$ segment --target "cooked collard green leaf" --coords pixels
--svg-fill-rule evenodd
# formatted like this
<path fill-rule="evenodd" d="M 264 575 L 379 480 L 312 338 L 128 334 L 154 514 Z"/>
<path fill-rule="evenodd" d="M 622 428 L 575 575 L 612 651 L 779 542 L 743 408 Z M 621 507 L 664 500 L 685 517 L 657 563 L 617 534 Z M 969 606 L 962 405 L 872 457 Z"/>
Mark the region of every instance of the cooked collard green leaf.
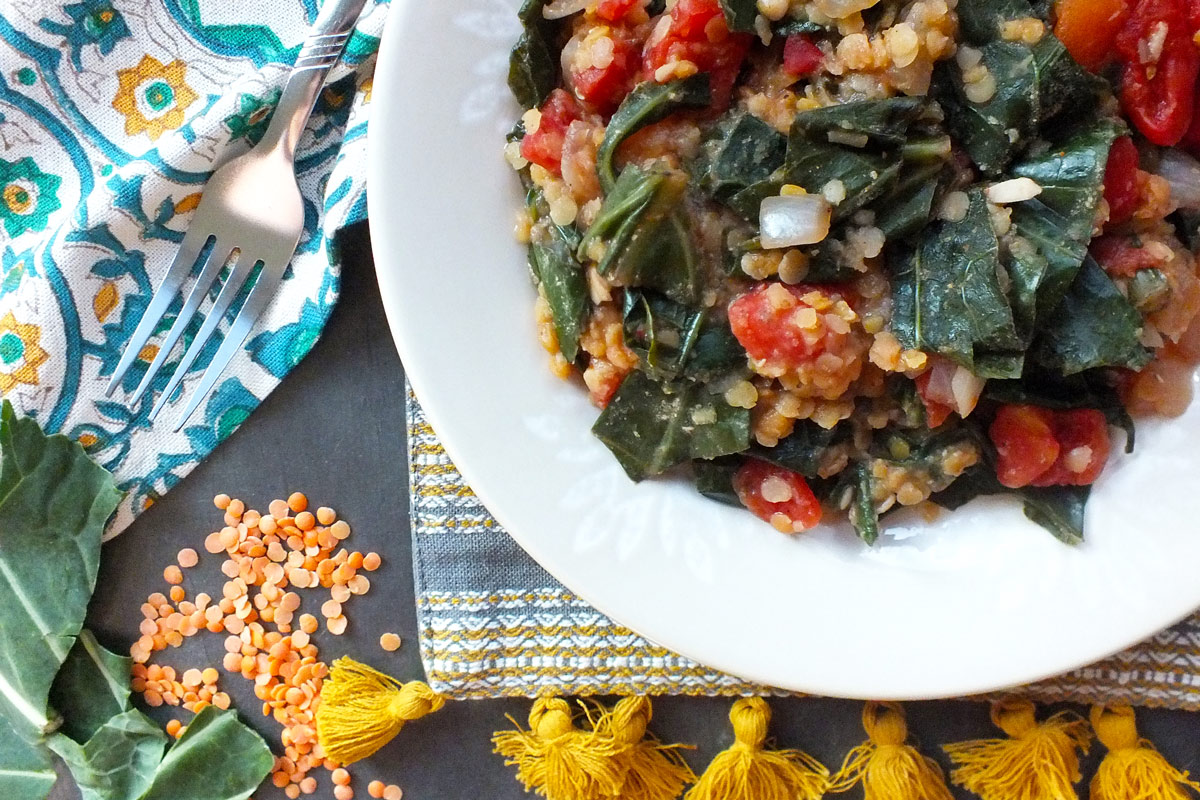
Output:
<path fill-rule="evenodd" d="M 755 33 L 755 20 L 759 13 L 755 0 L 719 0 L 730 31 L 751 33 Z"/>
<path fill-rule="evenodd" d="M 1115 367 L 1141 369 L 1151 361 L 1153 354 L 1141 344 L 1143 321 L 1141 317 L 1108 276 L 1089 256 L 1062 301 L 1039 328 L 1039 335 L 1030 353 L 1040 366 L 1068 376 L 1098 367 Z"/>
<path fill-rule="evenodd" d="M 546 0 L 526 0 L 518 13 L 524 29 L 510 56 L 508 84 L 515 98 L 525 108 L 540 107 L 558 83 L 559 61 L 552 49 L 552 42 L 557 25 L 543 17 L 542 12 Z"/>
<path fill-rule="evenodd" d="M 860 101 L 828 106 L 798 113 L 793 124 L 793 136 L 802 135 L 812 140 L 829 142 L 847 134 L 865 136 L 870 143 L 878 146 L 893 147 L 907 143 L 909 127 L 925 112 L 928 106 L 927 99 L 920 97 L 898 97 L 887 99 Z"/>
<path fill-rule="evenodd" d="M 1055 486 L 1046 488 L 1028 487 L 1019 492 L 1024 499 L 1024 513 L 1029 519 L 1047 530 L 1066 545 L 1080 545 L 1084 540 L 1085 506 L 1091 490 L 1091 486 Z"/>
<path fill-rule="evenodd" d="M 597 267 L 601 274 L 615 278 L 623 286 L 653 288 L 680 302 L 687 303 L 695 301 L 701 290 L 700 266 L 687 221 L 680 208 L 687 185 L 686 173 L 660 169 L 646 170 L 632 164 L 623 170 L 619 179 L 605 198 L 602 208 L 578 248 L 579 257 L 585 257 L 594 242 L 601 241 L 604 253 Z"/>
<path fill-rule="evenodd" d="M 787 146 L 787 138 L 761 120 L 749 114 L 738 113 L 725 120 L 715 128 L 703 147 L 703 153 L 697 164 L 697 174 L 700 187 L 719 201 L 726 202 L 740 191 L 766 180 L 783 164 Z"/>
<path fill-rule="evenodd" d="M 576 259 L 572 249 L 559 237 L 551 236 L 548 241 L 531 243 L 529 251 L 531 268 L 537 278 L 551 310 L 560 351 L 569 363 L 576 359 L 588 309 L 588 291 L 584 269 Z"/>
<path fill-rule="evenodd" d="M 894 251 L 893 299 L 894 303 L 892 330 L 905 346 L 943 355 L 969 368 L 974 367 L 977 353 L 1018 351 L 1021 346 L 1007 297 L 999 282 L 999 247 L 982 191 L 973 188 L 966 216 L 959 222 L 940 221 L 933 226 L 917 247 L 907 251 Z"/>
<path fill-rule="evenodd" d="M 631 479 L 636 481 L 659 474 L 690 459 L 711 459 L 744 451 L 750 447 L 750 415 L 748 410 L 731 407 L 720 394 L 712 394 L 708 387 L 695 383 L 659 384 L 643 372 L 635 371 L 627 377 L 593 427 L 593 432 L 614 454 Z"/>
<path fill-rule="evenodd" d="M 624 329 L 626 345 L 639 356 L 639 367 L 658 380 L 673 380 L 683 377 L 699 381 L 709 381 L 732 372 L 745 370 L 746 355 L 724 319 L 717 318 L 710 309 L 685 306 L 653 292 L 626 290 L 624 304 Z"/>
<path fill-rule="evenodd" d="M 597 171 L 605 192 L 611 192 L 618 180 L 614 160 L 617 149 L 624 140 L 642 128 L 660 121 L 681 110 L 707 107 L 711 102 L 709 76 L 704 72 L 688 78 L 661 84 L 651 81 L 643 81 L 627 96 L 611 119 L 606 129 L 604 139 L 597 151 Z"/>
<path fill-rule="evenodd" d="M 739 508 L 744 507 L 733 485 L 733 478 L 741 465 L 741 460 L 732 458 L 721 458 L 713 460 L 692 460 L 692 478 L 698 492 L 710 499 Z"/>

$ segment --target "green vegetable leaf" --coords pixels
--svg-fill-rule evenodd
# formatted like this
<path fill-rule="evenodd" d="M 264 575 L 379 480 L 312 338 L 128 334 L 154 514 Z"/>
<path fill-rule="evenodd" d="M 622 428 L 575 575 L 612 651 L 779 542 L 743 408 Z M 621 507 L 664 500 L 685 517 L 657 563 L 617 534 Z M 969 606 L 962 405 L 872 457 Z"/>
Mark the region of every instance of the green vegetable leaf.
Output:
<path fill-rule="evenodd" d="M 556 26 L 550 21 L 544 19 L 542 9 L 545 4 L 544 0 L 526 0 L 518 13 L 525 29 L 510 54 L 508 84 L 516 100 L 525 108 L 540 107 L 558 83 L 559 64 L 551 45 Z"/>
<path fill-rule="evenodd" d="M 875 226 L 881 229 L 889 241 L 914 235 L 924 229 L 931 219 L 938 190 L 938 178 L 943 166 L 939 163 L 925 166 L 907 166 L 899 183 L 889 192 L 875 203 L 876 213 Z"/>
<path fill-rule="evenodd" d="M 730 30 L 736 32 L 755 33 L 755 20 L 758 14 L 758 10 L 755 0 L 719 0 L 727 23 Z"/>
<path fill-rule="evenodd" d="M 131 709 L 106 720 L 85 744 L 81 745 L 60 732 L 47 739 L 48 747 L 63 759 L 80 789 L 84 800 L 138 800 L 151 784 L 167 743 L 167 736 L 139 710 Z M 210 764 L 207 779 L 230 767 L 224 762 L 218 771 Z M 195 796 L 191 793 L 179 796 Z"/>
<path fill-rule="evenodd" d="M 612 191 L 617 181 L 614 159 L 618 146 L 628 137 L 642 128 L 660 121 L 680 110 L 707 107 L 711 102 L 709 78 L 705 72 L 687 78 L 664 84 L 648 81 L 642 82 L 627 96 L 610 121 L 606 129 L 604 139 L 597 151 L 597 170 L 605 193 Z"/>
<path fill-rule="evenodd" d="M 729 406 L 721 395 L 710 394 L 708 388 L 699 384 L 658 384 L 639 370 L 627 377 L 593 427 L 593 432 L 614 454 L 631 479 L 636 481 L 661 473 L 690 459 L 710 459 L 745 451 L 750 447 L 750 415 L 748 410 Z"/>
<path fill-rule="evenodd" d="M 1020 491 L 1025 500 L 1024 513 L 1029 519 L 1049 531 L 1062 542 L 1069 545 L 1078 545 L 1084 541 L 1085 506 L 1091 490 L 1090 486 L 1057 486 L 1043 488 L 1029 487 Z"/>
<path fill-rule="evenodd" d="M 581 258 L 591 250 L 591 245 L 598 240 L 604 244 L 604 254 L 597 267 L 601 274 L 613 277 L 619 285 L 657 289 L 675 300 L 686 303 L 694 301 L 701 291 L 700 268 L 685 215 L 679 209 L 688 184 L 685 173 L 660 169 L 645 170 L 633 164 L 624 169 L 618 181 L 605 198 L 602 208 L 581 242 L 578 252 Z"/>
<path fill-rule="evenodd" d="M 1036 9 L 1028 0 L 973 0 L 957 10 L 961 35 L 968 42 L 979 45 L 1000 39 L 1002 25 L 1005 21 L 1037 16 Z"/>
<path fill-rule="evenodd" d="M 260 736 L 241 722 L 234 711 L 224 711 L 208 705 L 191 720 L 184 735 L 169 749 L 158 768 L 151 785 L 139 800 L 243 800 L 255 791 L 274 765 L 274 757 Z"/>
<path fill-rule="evenodd" d="M 122 498 L 110 474 L 90 460 L 79 444 L 61 435 L 45 436 L 31 418 L 17 419 L 11 404 L 5 401 L 0 416 L 0 608 L 4 609 L 0 635 L 0 712 L 24 735 L 33 739 L 52 728 L 47 709 L 50 686 L 79 634 L 96 579 L 103 526 Z"/>
<path fill-rule="evenodd" d="M 0 796 L 8 800 L 45 800 L 57 779 L 50 759 L 44 751 L 23 739 L 4 716 L 0 716 Z"/>
<path fill-rule="evenodd" d="M 846 471 L 852 491 L 852 495 L 849 510 L 849 520 L 859 538 L 869 546 L 873 546 L 879 539 L 879 515 L 874 498 L 874 479 L 869 461 L 859 461 Z"/>
<path fill-rule="evenodd" d="M 709 381 L 721 375 L 746 369 L 746 353 L 724 320 L 714 319 L 710 309 L 688 307 L 652 292 L 626 290 L 624 304 L 624 332 L 626 345 L 639 356 L 639 367 L 658 380 L 672 380 L 682 377 L 699 381 Z"/>
<path fill-rule="evenodd" d="M 548 241 L 531 243 L 529 253 L 531 268 L 538 279 L 551 310 L 560 350 L 568 362 L 573 362 L 578 355 L 580 338 L 582 334 L 588 307 L 588 291 L 584 269 L 578 262 L 571 248 L 560 237 L 552 236 Z"/>
<path fill-rule="evenodd" d="M 64 717 L 60 731 L 79 743 L 87 742 L 110 719 L 132 708 L 130 701 L 130 675 L 131 659 L 113 653 L 100 645 L 89 630 L 83 629 L 52 684 L 50 697 L 53 705 Z"/>
<path fill-rule="evenodd" d="M 1151 361 L 1153 355 L 1140 342 L 1143 326 L 1142 318 L 1102 269 L 1088 256 L 1063 300 L 1040 328 L 1038 339 L 1034 342 L 1032 356 L 1043 367 L 1068 375 L 1099 367 L 1122 367 L 1139 370 Z"/>
<path fill-rule="evenodd" d="M 1007 298 L 999 283 L 999 244 L 992 228 L 983 192 L 975 188 L 970 193 L 970 204 L 966 216 L 959 222 L 940 222 L 929 231 L 917 248 L 902 256 L 893 279 L 894 307 L 892 329 L 905 346 L 939 353 L 969 368 L 974 368 L 977 352 L 1021 350 L 1021 345 Z"/>
<path fill-rule="evenodd" d="M 850 425 L 838 425 L 831 429 L 826 429 L 810 421 L 798 421 L 792 434 L 779 441 L 777 445 L 769 448 L 754 445 L 749 454 L 761 460 L 772 463 L 811 479 L 818 477 L 822 458 L 828 448 L 849 438 L 851 434 Z"/>
<path fill-rule="evenodd" d="M 713 460 L 692 460 L 692 478 L 698 492 L 708 498 L 724 504 L 740 508 L 744 507 L 733 486 L 733 478 L 742 463 L 738 458 L 721 458 Z"/>
<path fill-rule="evenodd" d="M 831 142 L 830 133 L 835 137 L 848 134 L 866 136 L 869 142 L 881 146 L 897 146 L 905 144 L 908 138 L 908 129 L 927 108 L 928 104 L 924 97 L 897 97 L 886 99 L 849 102 L 800 112 L 796 116 L 792 131 L 793 136 L 801 135 L 813 141 Z"/>
<path fill-rule="evenodd" d="M 766 123 L 749 114 L 739 113 L 726 119 L 714 129 L 713 133 L 703 146 L 703 155 L 698 159 L 696 175 L 701 188 L 720 201 L 726 202 L 740 191 L 766 180 L 784 163 L 788 139 Z"/>

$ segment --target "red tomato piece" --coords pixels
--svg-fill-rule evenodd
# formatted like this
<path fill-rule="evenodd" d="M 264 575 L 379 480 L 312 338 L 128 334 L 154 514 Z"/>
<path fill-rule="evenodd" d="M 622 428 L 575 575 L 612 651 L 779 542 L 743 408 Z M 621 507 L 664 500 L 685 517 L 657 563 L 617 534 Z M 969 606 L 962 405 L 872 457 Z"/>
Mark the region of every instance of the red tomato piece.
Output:
<path fill-rule="evenodd" d="M 733 486 L 741 502 L 753 513 L 779 530 L 786 533 L 799 533 L 814 528 L 822 519 L 822 510 L 819 502 L 803 477 L 796 473 L 773 464 L 755 459 L 747 459 L 734 475 Z"/>
<path fill-rule="evenodd" d="M 816 312 L 802 297 L 815 290 L 813 286 L 793 285 L 772 282 L 762 284 L 735 299 L 729 306 L 728 315 L 732 332 L 753 359 L 778 365 L 788 369 L 796 369 L 812 361 L 825 352 L 825 337 L 813 339 L 808 328 L 799 323 L 798 315 L 809 315 Z M 830 294 L 835 301 L 840 297 Z"/>
<path fill-rule="evenodd" d="M 1052 468 L 1060 454 L 1060 446 L 1052 427 L 1052 415 L 1049 410 L 1027 405 L 1008 405 L 1001 407 L 989 429 L 989 435 L 998 452 L 996 469 L 999 482 L 1008 488 L 1020 488 L 1030 485 Z"/>
<path fill-rule="evenodd" d="M 750 34 L 737 34 L 729 32 L 719 0 L 679 0 L 669 13 L 670 22 L 665 29 L 657 28 L 646 44 L 643 56 L 643 71 L 645 79 L 653 79 L 658 70 L 669 63 L 687 61 L 695 64 L 699 71 L 709 73 L 714 109 L 723 110 L 729 106 L 733 87 L 754 37 Z"/>
<path fill-rule="evenodd" d="M 600 0 L 596 8 L 596 16 L 610 22 L 617 22 L 622 20 L 634 9 L 645 5 L 645 0 Z"/>
<path fill-rule="evenodd" d="M 1107 419 L 1103 413 L 1095 409 L 1076 409 L 1055 412 L 1052 417 L 1052 427 L 1060 448 L 1059 456 L 1051 468 L 1033 481 L 1034 486 L 1072 485 L 1081 486 L 1094 483 L 1108 461 L 1111 445 Z"/>
<path fill-rule="evenodd" d="M 569 93 L 561 89 L 554 89 L 541 108 L 541 122 L 536 132 L 526 134 L 522 141 L 520 151 L 523 158 L 544 168 L 557 175 L 561 175 L 562 152 L 567 130 L 572 122 L 582 118 L 582 112 L 576 99 Z"/>
<path fill-rule="evenodd" d="M 1125 114 L 1148 140 L 1162 146 L 1172 146 L 1180 142 L 1190 127 L 1193 116 L 1197 78 L 1200 73 L 1200 54 L 1192 38 L 1193 33 L 1185 0 L 1141 0 L 1134 7 L 1131 15 L 1116 40 L 1116 49 L 1124 64 L 1120 95 Z M 1158 56 L 1143 64 L 1143 56 L 1147 51 Z"/>
<path fill-rule="evenodd" d="M 1200 158 L 1200 113 L 1194 113 L 1192 123 L 1187 132 L 1178 145 L 1192 156 Z M 1200 83 L 1198 83 L 1194 102 L 1194 108 L 1200 108 Z M 1200 0 L 1197 0 L 1197 4 L 1200 5 Z"/>
<path fill-rule="evenodd" d="M 926 412 L 926 422 L 929 428 L 936 428 L 943 424 L 954 411 L 954 399 L 950 382 L 954 369 L 950 370 L 945 380 L 938 380 L 943 375 L 935 368 L 924 373 L 916 379 L 918 393 Z"/>
<path fill-rule="evenodd" d="M 1056 0 L 1054 32 L 1075 60 L 1092 72 L 1098 72 L 1112 55 L 1112 46 L 1129 13 L 1128 3 L 1124 0 Z"/>
<path fill-rule="evenodd" d="M 1139 246 L 1133 238 L 1127 236 L 1105 235 L 1093 240 L 1089 249 L 1091 254 L 1105 271 L 1113 277 L 1132 278 L 1139 270 L 1161 266 L 1161 260 L 1144 247 Z"/>
<path fill-rule="evenodd" d="M 1108 202 L 1110 210 L 1109 223 L 1120 224 L 1131 219 L 1139 201 L 1138 193 L 1137 174 L 1139 163 L 1139 153 L 1130 136 L 1117 138 L 1111 147 L 1104 180 L 1105 197 Z"/>
<path fill-rule="evenodd" d="M 799 77 L 806 77 L 816 72 L 823 61 L 824 54 L 811 38 L 802 34 L 787 37 L 785 44 L 783 58 L 784 69 L 787 73 Z"/>
<path fill-rule="evenodd" d="M 610 35 L 613 45 L 612 61 L 606 67 L 591 67 L 567 75 L 566 79 L 578 98 L 587 103 L 599 113 L 606 116 L 614 112 L 636 83 L 641 66 L 641 48 L 639 43 L 621 32 L 614 30 Z"/>

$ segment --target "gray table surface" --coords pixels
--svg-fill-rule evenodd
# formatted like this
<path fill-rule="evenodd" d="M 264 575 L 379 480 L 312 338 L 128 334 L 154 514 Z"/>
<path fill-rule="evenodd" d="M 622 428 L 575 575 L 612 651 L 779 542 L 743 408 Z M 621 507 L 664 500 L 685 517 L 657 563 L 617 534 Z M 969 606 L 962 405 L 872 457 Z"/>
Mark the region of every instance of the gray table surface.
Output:
<path fill-rule="evenodd" d="M 263 511 L 270 500 L 301 489 L 314 505 L 332 505 L 353 525 L 353 549 L 378 551 L 385 559 L 368 595 L 354 600 L 348 610 L 350 626 L 345 636 L 314 635 L 324 660 L 348 653 L 404 679 L 422 677 L 413 595 L 407 498 L 403 370 L 390 338 L 376 286 L 366 226 L 350 229 L 343 238 L 345 265 L 341 299 L 318 346 L 224 445 L 118 538 L 104 547 L 98 588 L 88 623 L 108 647 L 124 652 L 138 635 L 139 607 L 150 592 L 167 590 L 160 575 L 181 547 L 190 546 L 202 554 L 202 565 L 188 573 L 189 595 L 203 590 L 216 595 L 222 583 L 217 559 L 202 552 L 203 536 L 222 525 L 210 498 L 226 492 Z M 526 700 L 452 702 L 434 716 L 410 725 L 384 751 L 352 768 L 358 798 L 366 798 L 366 782 L 377 779 L 400 784 L 410 800 L 500 800 L 525 796 L 508 768 L 490 750 L 490 732 L 506 726 L 506 713 L 523 721 L 530 705 Z M 802 747 L 833 766 L 862 738 L 859 702 L 808 698 L 771 700 L 775 716 L 772 732 L 781 746 Z M 665 740 L 697 745 L 688 758 L 699 771 L 730 740 L 727 699 L 664 698 L 655 700 L 653 729 Z M 945 763 L 935 744 L 995 734 L 984 703 L 945 701 L 906 704 L 911 732 Z M 1200 715 L 1166 711 L 1139 711 L 1139 728 L 1180 768 L 1200 771 Z M 158 660 L 176 666 L 219 665 L 224 652 L 222 635 L 200 634 Z M 249 682 L 222 671 L 221 684 L 249 722 L 278 747 L 278 725 L 260 715 Z M 398 632 L 406 642 L 397 653 L 384 653 L 377 643 L 380 633 Z M 333 798 L 328 777 L 321 770 L 316 800 Z M 190 714 L 161 709 L 146 709 L 160 722 Z M 268 785 L 254 794 L 261 800 L 284 798 L 282 791 Z M 62 780 L 51 797 L 62 800 L 79 795 Z M 879 670 L 888 670 L 888 654 L 881 654 Z M 1087 763 L 1093 764 L 1103 748 L 1096 747 Z"/>

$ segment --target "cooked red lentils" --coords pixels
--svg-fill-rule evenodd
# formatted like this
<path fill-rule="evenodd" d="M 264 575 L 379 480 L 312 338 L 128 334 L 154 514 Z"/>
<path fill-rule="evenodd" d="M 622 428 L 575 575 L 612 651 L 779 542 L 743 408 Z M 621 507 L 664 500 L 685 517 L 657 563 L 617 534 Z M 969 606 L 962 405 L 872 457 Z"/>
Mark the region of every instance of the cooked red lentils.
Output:
<path fill-rule="evenodd" d="M 300 612 L 304 599 L 295 589 L 327 592 L 326 598 L 315 597 L 330 633 L 341 634 L 347 628 L 346 603 L 369 590 L 370 583 L 358 570 L 379 568 L 380 557 L 342 548 L 351 528 L 324 505 L 315 514 L 307 512 L 308 498 L 298 492 L 269 504 L 265 515 L 226 495 L 214 497 L 214 505 L 224 513 L 225 526 L 205 537 L 204 551 L 224 556 L 220 572 L 225 576 L 217 600 L 202 591 L 189 600 L 183 585 L 184 571 L 199 565 L 197 551 L 184 547 L 162 574 L 171 587 L 168 594 L 153 592 L 141 606 L 140 637 L 131 645 L 132 685 L 148 706 L 179 706 L 195 714 L 208 705 L 230 708 L 230 696 L 219 689 L 220 673 L 214 666 L 190 667 L 178 675 L 173 667 L 152 663 L 153 654 L 178 646 L 202 630 L 224 635 L 222 669 L 252 682 L 263 713 L 279 723 L 282 755 L 278 757 L 270 780 L 290 798 L 315 793 L 319 785 L 312 771 L 320 767 L 330 771 L 335 799 L 353 799 L 350 772 L 326 757 L 317 740 L 315 714 L 327 668 L 310 636 L 320 628 L 316 615 Z M 187 729 L 180 720 L 170 720 L 166 731 L 177 738 Z M 381 785 L 379 797 L 399 788 Z"/>

